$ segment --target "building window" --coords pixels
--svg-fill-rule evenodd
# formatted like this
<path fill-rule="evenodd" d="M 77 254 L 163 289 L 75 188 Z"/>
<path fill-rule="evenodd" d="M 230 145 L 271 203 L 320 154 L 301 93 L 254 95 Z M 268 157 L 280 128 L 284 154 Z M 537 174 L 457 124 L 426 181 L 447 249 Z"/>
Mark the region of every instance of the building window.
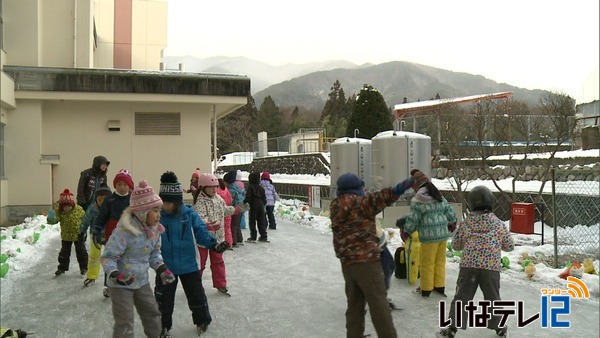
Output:
<path fill-rule="evenodd" d="M 4 135 L 5 135 L 4 130 L 5 124 L 1 123 L 0 124 L 0 179 L 5 179 L 5 167 L 4 162 L 5 164 L 5 160 Z"/>
<path fill-rule="evenodd" d="M 180 113 L 135 113 L 135 135 L 181 135 L 181 120 Z"/>

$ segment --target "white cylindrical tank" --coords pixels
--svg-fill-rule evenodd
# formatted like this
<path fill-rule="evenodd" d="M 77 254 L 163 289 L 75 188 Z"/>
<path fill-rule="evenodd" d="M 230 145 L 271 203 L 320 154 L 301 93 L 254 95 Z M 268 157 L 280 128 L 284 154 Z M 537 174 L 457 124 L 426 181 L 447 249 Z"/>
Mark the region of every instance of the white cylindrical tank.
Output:
<path fill-rule="evenodd" d="M 392 186 L 408 178 L 412 169 L 417 168 L 429 176 L 431 175 L 431 138 L 426 135 L 410 132 L 390 130 L 378 133 L 372 140 L 371 148 L 372 176 L 377 177 L 379 176 L 383 178 L 383 187 Z"/>
<path fill-rule="evenodd" d="M 330 166 L 331 172 L 330 176 L 331 180 L 331 196 L 335 198 L 336 184 L 338 177 L 347 172 L 353 173 L 362 178 L 365 183 L 365 187 L 370 187 L 371 183 L 371 140 L 359 138 L 343 137 L 335 140 L 330 146 Z"/>

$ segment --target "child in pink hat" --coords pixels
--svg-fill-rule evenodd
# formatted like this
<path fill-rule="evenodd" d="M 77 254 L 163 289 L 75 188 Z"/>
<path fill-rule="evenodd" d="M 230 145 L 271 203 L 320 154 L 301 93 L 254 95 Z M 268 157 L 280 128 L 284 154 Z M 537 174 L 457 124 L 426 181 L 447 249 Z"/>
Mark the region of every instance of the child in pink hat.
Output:
<path fill-rule="evenodd" d="M 168 284 L 175 280 L 173 273 L 165 266 L 161 252 L 161 242 L 160 235 L 165 229 L 160 223 L 162 200 L 143 179 L 131 194 L 129 207 L 124 211 L 116 227 L 105 246 L 105 250 L 101 259 L 103 269 L 109 277 L 107 282 L 110 290 L 114 320 L 113 337 L 126 337 L 133 336 L 134 325 L 133 320 L 133 311 L 135 307 L 143 325 L 145 334 L 150 337 L 158 337 L 161 332 L 161 316 L 149 280 L 148 269 L 153 267 L 163 284 Z"/>

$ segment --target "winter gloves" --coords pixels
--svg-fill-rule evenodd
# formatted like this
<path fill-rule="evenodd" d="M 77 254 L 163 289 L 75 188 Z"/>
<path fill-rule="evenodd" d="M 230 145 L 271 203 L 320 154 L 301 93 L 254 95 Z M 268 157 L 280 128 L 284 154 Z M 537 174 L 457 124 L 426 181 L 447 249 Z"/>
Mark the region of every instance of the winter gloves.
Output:
<path fill-rule="evenodd" d="M 101 245 L 103 245 L 105 244 L 103 236 L 104 235 L 100 232 L 93 232 L 92 235 L 92 240 L 95 247 L 99 250 L 101 249 Z"/>
<path fill-rule="evenodd" d="M 395 186 L 393 187 L 393 191 L 396 196 L 400 196 L 407 190 L 411 188 L 414 183 L 414 179 L 411 177 L 399 183 Z"/>
<path fill-rule="evenodd" d="M 47 211 L 47 222 L 51 222 L 52 223 L 56 222 L 55 213 L 56 212 L 52 209 L 51 209 Z"/>
<path fill-rule="evenodd" d="M 109 278 L 115 283 L 119 285 L 126 286 L 131 285 L 135 280 L 135 275 L 128 272 L 122 272 L 115 270 L 109 274 Z M 169 284 L 175 281 L 175 277 L 173 273 L 169 270 L 165 264 L 161 264 L 156 270 L 156 274 L 160 276 L 161 280 L 164 285 Z"/>
<path fill-rule="evenodd" d="M 235 214 L 240 214 L 244 213 L 250 209 L 250 205 L 247 203 L 242 204 L 244 205 L 237 205 L 235 208 Z"/>
<path fill-rule="evenodd" d="M 175 277 L 171 271 L 167 268 L 165 264 L 161 264 L 156 270 L 156 272 L 160 277 L 163 284 L 164 285 L 169 284 L 175 281 Z"/>
<path fill-rule="evenodd" d="M 213 250 L 218 253 L 222 253 L 228 249 L 229 247 L 229 246 L 228 242 L 224 241 L 219 243 L 214 246 Z"/>
<path fill-rule="evenodd" d="M 402 231 L 400 235 L 403 242 L 406 242 L 410 237 L 410 235 L 406 232 Z"/>
<path fill-rule="evenodd" d="M 135 275 L 132 274 L 127 272 L 123 273 L 122 273 L 117 270 L 113 271 L 109 276 L 110 279 L 117 284 L 125 286 L 132 284 L 135 280 Z"/>
<path fill-rule="evenodd" d="M 400 235 L 403 242 L 405 242 L 410 238 L 410 234 L 404 231 L 404 227 L 406 223 L 406 216 L 398 219 L 397 218 L 396 225 L 400 230 Z"/>
<path fill-rule="evenodd" d="M 452 222 L 454 223 L 448 223 L 448 232 L 454 232 L 456 229 L 456 224 L 457 226 L 456 222 Z"/>
<path fill-rule="evenodd" d="M 85 232 L 81 233 L 79 233 L 78 236 L 78 240 L 79 242 L 83 242 L 84 242 L 84 244 L 87 239 L 87 233 Z"/>

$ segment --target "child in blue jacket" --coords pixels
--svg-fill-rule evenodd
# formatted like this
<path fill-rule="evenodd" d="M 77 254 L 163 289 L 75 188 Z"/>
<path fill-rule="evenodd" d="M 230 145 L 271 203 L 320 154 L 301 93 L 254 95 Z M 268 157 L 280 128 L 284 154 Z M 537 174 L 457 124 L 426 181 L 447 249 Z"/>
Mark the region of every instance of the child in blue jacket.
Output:
<path fill-rule="evenodd" d="M 192 315 L 193 322 L 197 327 L 198 335 L 206 331 L 212 320 L 200 272 L 200 256 L 196 247 L 197 245 L 214 250 L 220 253 L 224 252 L 228 246 L 227 242 L 218 243 L 216 238 L 211 233 L 207 231 L 206 226 L 192 207 L 183 204 L 183 190 L 181 185 L 178 181 L 175 173 L 169 171 L 162 174 L 159 197 L 164 201 L 161 213 L 161 219 L 165 230 L 161 235 L 161 252 L 166 265 L 170 267 L 175 279 L 173 283 L 163 284 L 160 276 L 157 274 L 154 292 L 161 314 L 162 329 L 161 337 L 168 336 L 173 323 L 172 318 L 178 281 L 181 281 Z"/>

